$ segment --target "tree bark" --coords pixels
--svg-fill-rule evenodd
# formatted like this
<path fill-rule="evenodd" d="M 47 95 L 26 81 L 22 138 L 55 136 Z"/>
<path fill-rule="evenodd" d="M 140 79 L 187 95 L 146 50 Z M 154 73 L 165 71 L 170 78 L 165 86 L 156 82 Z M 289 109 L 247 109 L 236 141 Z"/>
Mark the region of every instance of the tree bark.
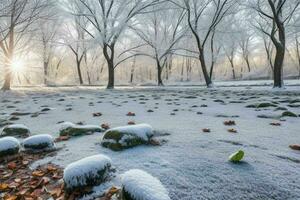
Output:
<path fill-rule="evenodd" d="M 235 68 L 234 65 L 233 60 L 230 60 L 230 64 L 232 69 L 232 77 L 234 81 L 236 78 Z"/>
<path fill-rule="evenodd" d="M 204 52 L 201 48 L 199 49 L 200 53 L 199 58 L 201 65 L 202 70 L 205 81 L 208 88 L 212 87 L 212 82 L 209 76 L 207 69 L 205 60 L 204 56 Z"/>
<path fill-rule="evenodd" d="M 162 79 L 162 69 L 163 69 L 159 62 L 158 58 L 156 61 L 157 63 L 157 76 L 158 86 L 163 86 L 164 85 Z"/>
<path fill-rule="evenodd" d="M 81 60 L 77 58 L 79 57 L 76 55 L 76 61 L 77 67 L 77 71 L 79 79 L 80 86 L 81 85 L 83 85 L 83 81 L 81 69 Z"/>
<path fill-rule="evenodd" d="M 109 46 L 107 45 L 109 44 L 104 44 L 103 50 L 104 56 L 107 62 L 108 70 L 108 80 L 107 89 L 114 89 L 114 44 L 113 44 Z M 108 48 L 110 49 L 111 53 L 109 56 Z"/>
<path fill-rule="evenodd" d="M 6 61 L 4 66 L 5 72 L 4 83 L 2 87 L 2 90 L 6 91 L 11 89 L 11 73 L 9 61 L 7 63 Z M 7 58 L 6 60 L 8 60 Z"/>
<path fill-rule="evenodd" d="M 276 47 L 276 53 L 274 65 L 274 87 L 277 88 L 282 88 L 283 86 L 283 66 L 285 54 L 285 48 L 280 46 Z"/>

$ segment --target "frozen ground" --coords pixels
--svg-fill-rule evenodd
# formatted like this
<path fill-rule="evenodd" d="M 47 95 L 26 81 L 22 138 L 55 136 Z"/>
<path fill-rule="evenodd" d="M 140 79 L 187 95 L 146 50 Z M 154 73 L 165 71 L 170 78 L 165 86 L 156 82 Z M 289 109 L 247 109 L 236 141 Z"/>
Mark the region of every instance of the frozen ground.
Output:
<path fill-rule="evenodd" d="M 104 154 L 110 157 L 119 174 L 131 169 L 142 169 L 159 178 L 163 184 L 169 190 L 172 200 L 224 199 L 300 199 L 300 153 L 289 148 L 290 144 L 300 144 L 300 118 L 285 118 L 280 127 L 270 126 L 276 119 L 266 119 L 256 118 L 260 114 L 275 115 L 280 115 L 283 111 L 276 111 L 272 108 L 257 111 L 253 108 L 244 108 L 251 103 L 300 99 L 300 88 L 295 86 L 283 91 L 273 91 L 268 87 L 251 88 L 247 87 L 223 88 L 212 90 L 197 87 L 165 88 L 126 88 L 109 91 L 97 88 L 49 88 L 45 90 L 38 88 L 19 89 L 8 93 L 0 93 L 0 118 L 8 117 L 12 112 L 37 112 L 46 107 L 52 109 L 32 119 L 29 115 L 22 116 L 14 123 L 22 123 L 29 127 L 34 134 L 50 134 L 57 137 L 61 121 L 80 122 L 97 125 L 104 123 L 109 123 L 111 127 L 122 126 L 133 120 L 137 123 L 148 123 L 156 130 L 171 135 L 162 137 L 169 141 L 161 147 L 143 146 L 119 152 L 115 152 L 101 147 L 100 142 L 102 134 L 97 134 L 75 138 L 60 144 L 64 148 L 56 156 L 43 161 L 50 161 L 63 166 L 82 158 L 100 153 Z M 244 164 L 232 164 L 227 162 L 229 154 L 243 148 L 246 155 Z M 237 124 L 234 128 L 238 130 L 237 134 L 227 132 L 228 127 L 223 125 L 224 120 L 235 120 Z M 300 108 L 289 108 L 287 103 L 280 103 L 280 106 L 286 107 L 291 111 L 300 114 Z M 125 116 L 129 111 L 137 113 L 135 117 Z M 102 117 L 92 117 L 94 112 L 102 112 Z M 212 133 L 203 133 L 202 128 L 210 128 Z M 240 116 L 236 118 L 226 117 L 217 117 L 217 115 Z M 222 99 L 226 103 L 214 102 L 218 99 Z M 149 108 L 155 111 L 148 114 Z M 209 107 L 201 107 L 204 103 Z M 203 112 L 202 116 L 196 113 Z M 65 110 L 72 107 L 71 111 Z"/>

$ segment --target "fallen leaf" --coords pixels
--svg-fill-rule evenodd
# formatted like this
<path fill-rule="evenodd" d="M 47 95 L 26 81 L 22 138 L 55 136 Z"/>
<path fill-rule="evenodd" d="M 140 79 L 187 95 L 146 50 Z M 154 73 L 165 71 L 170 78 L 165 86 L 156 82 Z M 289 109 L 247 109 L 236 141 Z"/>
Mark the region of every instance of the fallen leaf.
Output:
<path fill-rule="evenodd" d="M 11 162 L 7 164 L 8 169 L 14 170 L 14 168 L 15 170 L 17 166 L 15 162 Z"/>
<path fill-rule="evenodd" d="M 16 200 L 18 197 L 14 195 L 10 196 L 8 196 L 4 197 L 4 200 Z"/>
<path fill-rule="evenodd" d="M 275 126 L 281 126 L 281 123 L 277 122 L 273 122 L 271 123 L 270 124 L 270 125 Z"/>
<path fill-rule="evenodd" d="M 134 112 L 129 112 L 128 111 L 127 116 L 136 116 Z"/>
<path fill-rule="evenodd" d="M 102 128 L 106 130 L 108 130 L 110 128 L 109 124 L 105 123 L 101 125 Z"/>
<path fill-rule="evenodd" d="M 56 198 L 60 196 L 62 192 L 61 188 L 55 188 L 50 191 L 49 192 L 51 195 L 52 196 Z"/>
<path fill-rule="evenodd" d="M 43 171 L 37 170 L 33 172 L 32 171 L 32 175 L 37 177 L 41 177 L 45 175 L 45 173 Z"/>
<path fill-rule="evenodd" d="M 233 129 L 228 129 L 228 132 L 233 133 L 237 133 L 238 131 L 237 130 L 232 128 Z"/>
<path fill-rule="evenodd" d="M 205 128 L 201 130 L 206 133 L 208 133 L 212 131 L 208 128 Z"/>
<path fill-rule="evenodd" d="M 97 113 L 93 113 L 93 117 L 98 117 L 102 116 L 102 113 L 98 112 Z"/>
<path fill-rule="evenodd" d="M 134 125 L 137 124 L 133 121 L 130 121 L 129 120 L 128 125 Z"/>
<path fill-rule="evenodd" d="M 18 178 L 17 178 L 13 180 L 17 183 L 20 183 L 22 180 Z"/>
<path fill-rule="evenodd" d="M 48 165 L 47 168 L 47 170 L 51 172 L 56 171 L 57 171 L 57 168 L 51 165 Z"/>
<path fill-rule="evenodd" d="M 289 147 L 294 150 L 300 150 L 300 145 L 290 145 Z"/>
<path fill-rule="evenodd" d="M 4 191 L 4 190 L 8 189 L 8 187 L 9 185 L 5 183 L 0 183 L 0 191 Z"/>
<path fill-rule="evenodd" d="M 224 125 L 228 126 L 232 126 L 236 125 L 235 121 L 231 120 L 227 120 L 229 121 L 224 121 Z"/>

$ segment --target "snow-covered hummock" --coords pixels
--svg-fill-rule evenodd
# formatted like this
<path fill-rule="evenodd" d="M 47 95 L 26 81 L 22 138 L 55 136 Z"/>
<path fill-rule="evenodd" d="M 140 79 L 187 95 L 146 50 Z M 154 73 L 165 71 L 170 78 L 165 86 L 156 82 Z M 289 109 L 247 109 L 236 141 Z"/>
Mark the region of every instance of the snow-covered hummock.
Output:
<path fill-rule="evenodd" d="M 36 135 L 26 138 L 22 143 L 26 151 L 27 150 L 39 150 L 50 149 L 48 150 L 55 148 L 54 138 L 50 135 L 46 134 L 39 134 L 41 135 Z"/>
<path fill-rule="evenodd" d="M 27 136 L 31 133 L 30 132 L 29 128 L 22 124 L 11 124 L 13 125 L 8 125 L 3 128 L 2 131 L 1 136 L 20 136 L 22 137 Z"/>
<path fill-rule="evenodd" d="M 126 172 L 122 175 L 122 184 L 124 195 L 130 195 L 130 198 L 134 200 L 170 200 L 170 198 L 168 194 L 168 192 L 159 180 L 146 172 L 137 169 L 133 169 Z"/>
<path fill-rule="evenodd" d="M 65 122 L 61 124 L 60 133 L 61 136 L 65 135 L 74 136 L 82 135 L 95 132 L 102 132 L 103 130 L 100 126 L 94 125 L 77 125 L 73 123 L 69 122 Z"/>
<path fill-rule="evenodd" d="M 5 137 L 0 139 L 0 157 L 4 156 L 13 155 L 19 152 L 20 148 L 20 144 L 18 140 L 16 138 L 12 137 Z"/>
<path fill-rule="evenodd" d="M 138 137 L 146 141 L 153 136 L 153 130 L 151 126 L 147 124 L 140 124 L 136 125 L 132 125 L 119 127 L 113 128 L 107 131 L 117 131 L 122 133 L 126 133 L 137 136 Z"/>
<path fill-rule="evenodd" d="M 133 125 L 120 127 L 110 129 L 104 133 L 104 135 L 102 139 L 102 145 L 115 151 L 119 151 L 128 148 L 143 144 L 147 144 L 153 135 L 153 130 L 151 126 L 147 124 L 141 124 L 137 125 Z"/>
<path fill-rule="evenodd" d="M 81 187 L 88 186 L 95 186 L 100 184 L 105 181 L 109 174 L 110 167 L 112 162 L 110 158 L 104 155 L 100 154 L 96 155 L 85 158 L 70 164 L 65 168 L 64 173 L 64 177 L 63 177 L 67 191 Z"/>

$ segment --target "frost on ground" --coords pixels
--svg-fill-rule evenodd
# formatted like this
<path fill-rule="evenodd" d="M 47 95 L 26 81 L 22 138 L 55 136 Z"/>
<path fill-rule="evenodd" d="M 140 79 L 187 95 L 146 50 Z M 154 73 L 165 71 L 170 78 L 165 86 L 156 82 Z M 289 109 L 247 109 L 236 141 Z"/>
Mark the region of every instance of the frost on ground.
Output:
<path fill-rule="evenodd" d="M 73 162 L 92 155 L 103 154 L 111 158 L 119 175 L 131 169 L 141 169 L 158 178 L 169 192 L 170 198 L 174 200 L 209 199 L 300 199 L 300 188 L 299 184 L 300 174 L 299 168 L 300 162 L 300 152 L 288 147 L 300 143 L 299 117 L 281 116 L 287 110 L 299 116 L 300 87 L 294 86 L 289 87 L 285 90 L 275 91 L 268 87 L 248 87 L 231 87 L 211 89 L 191 87 L 180 87 L 121 89 L 110 91 L 94 88 L 50 88 L 46 91 L 42 89 L 27 89 L 0 94 L 0 119 L 5 119 L 15 112 L 36 113 L 45 108 L 52 109 L 33 118 L 29 115 L 20 116 L 14 123 L 21 123 L 30 128 L 32 134 L 49 134 L 58 138 L 61 122 L 69 121 L 73 123 L 101 125 L 107 123 L 112 128 L 127 125 L 129 121 L 133 121 L 137 124 L 146 123 L 151 125 L 167 142 L 161 146 L 140 146 L 119 152 L 115 152 L 101 146 L 101 140 L 104 133 L 97 132 L 93 134 L 75 138 L 59 143 L 59 147 L 64 147 L 53 157 L 46 158 L 35 165 L 51 161 L 64 167 Z M 228 163 L 228 156 L 242 149 L 246 153 L 241 164 Z M 255 107 L 249 108 L 246 106 L 268 102 L 275 106 L 260 108 Z M 234 120 L 236 125 L 226 126 L 224 121 Z M 94 117 L 93 113 L 101 112 L 102 116 Z M 127 116 L 127 112 L 134 112 L 136 116 Z M 211 131 L 203 133 L 202 129 L 208 129 Z M 7 107 L 14 104 L 15 108 Z M 235 134 L 231 129 L 237 130 Z"/>
<path fill-rule="evenodd" d="M 164 187 L 159 180 L 153 177 L 149 174 L 141 170 L 134 169 L 126 172 L 122 175 L 122 181 L 123 193 L 124 195 L 130 197 L 127 199 L 142 200 L 170 200 L 167 190 Z"/>

